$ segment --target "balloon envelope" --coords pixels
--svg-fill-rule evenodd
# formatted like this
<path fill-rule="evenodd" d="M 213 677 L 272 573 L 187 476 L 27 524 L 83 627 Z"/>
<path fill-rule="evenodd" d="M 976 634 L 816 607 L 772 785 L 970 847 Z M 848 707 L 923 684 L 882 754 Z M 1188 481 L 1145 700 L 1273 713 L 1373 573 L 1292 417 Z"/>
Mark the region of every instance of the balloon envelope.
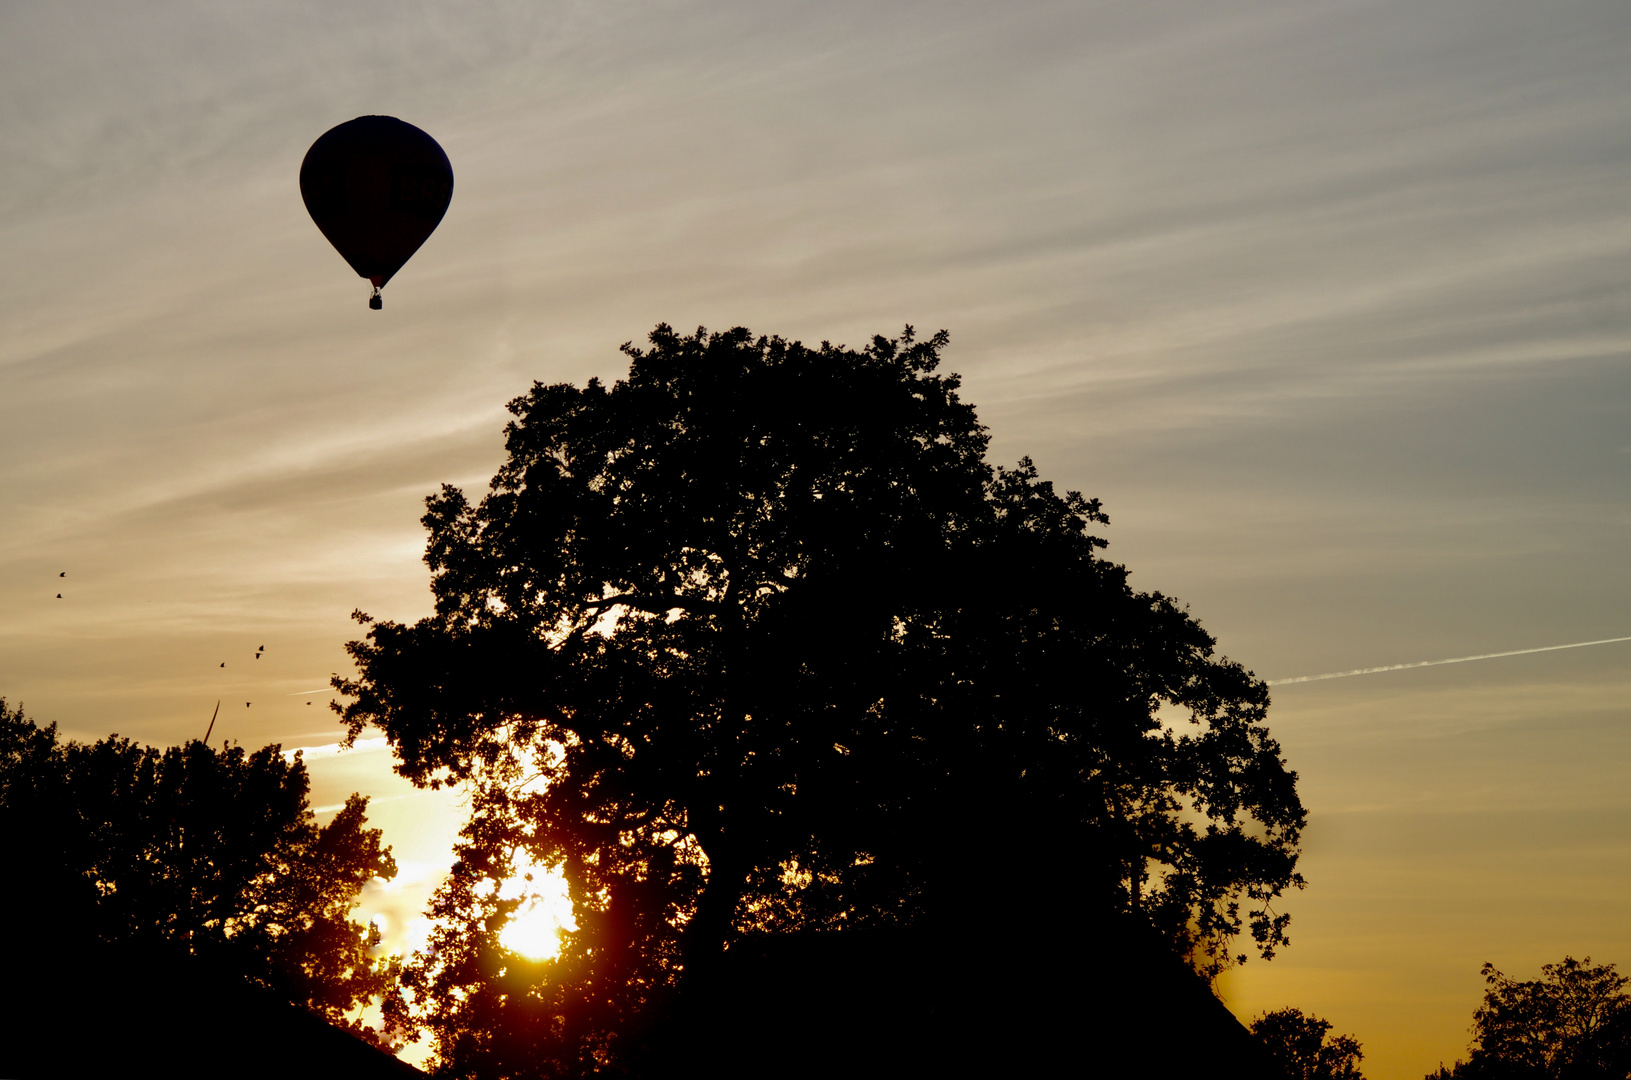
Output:
<path fill-rule="evenodd" d="M 453 187 L 453 174 L 449 160 L 435 140 L 421 129 L 389 116 L 363 116 L 336 126 L 318 138 L 307 153 L 300 171 L 300 187 L 306 206 L 318 228 L 359 275 L 382 287 L 426 240 L 448 210 Z"/>

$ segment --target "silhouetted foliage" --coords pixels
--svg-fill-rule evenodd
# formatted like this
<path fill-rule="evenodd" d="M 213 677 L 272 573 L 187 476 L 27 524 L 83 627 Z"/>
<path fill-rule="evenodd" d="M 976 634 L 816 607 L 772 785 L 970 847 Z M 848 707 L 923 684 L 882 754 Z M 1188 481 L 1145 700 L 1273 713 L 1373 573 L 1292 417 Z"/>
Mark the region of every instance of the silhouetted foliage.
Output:
<path fill-rule="evenodd" d="M 395 863 L 378 830 L 365 828 L 366 798 L 353 794 L 328 825 L 317 827 L 308 806 L 309 779 L 299 753 L 287 759 L 275 744 L 250 753 L 237 746 L 217 750 L 197 741 L 161 750 L 114 736 L 89 744 L 59 741 L 55 726 L 40 728 L 0 699 L 0 835 L 4 835 L 8 868 L 30 883 L 30 902 L 76 911 L 74 933 L 104 942 L 184 951 L 205 966 L 240 976 L 376 1042 L 379 1033 L 344 1020 L 347 1012 L 370 999 L 397 996 L 398 961 L 371 957 L 380 940 L 377 928 L 352 922 L 349 915 L 368 880 L 395 876 Z"/>
<path fill-rule="evenodd" d="M 1287 1080 L 1365 1080 L 1359 1068 L 1363 1055 L 1361 1044 L 1353 1036 L 1331 1034 L 1332 1026 L 1330 1022 L 1294 1007 L 1263 1013 L 1252 1022 L 1249 1030 L 1263 1043 Z"/>
<path fill-rule="evenodd" d="M 379 725 L 415 784 L 469 781 L 473 806 L 453 875 L 433 903 L 446 925 L 408 975 L 449 1072 L 459 1075 L 565 1075 L 615 1062 L 629 1033 L 684 982 L 703 981 L 723 950 L 746 935 L 943 923 L 999 939 L 1015 920 L 1081 920 L 1120 910 L 1147 922 L 1209 974 L 1232 962 L 1230 942 L 1246 929 L 1266 957 L 1285 940 L 1286 919 L 1270 902 L 1292 886 L 1304 809 L 1264 722 L 1268 688 L 1237 664 L 1212 657 L 1213 640 L 1168 596 L 1131 590 L 1126 569 L 1097 557 L 1100 505 L 1041 480 L 1029 459 L 1008 470 L 985 463 L 986 435 L 952 377 L 935 374 L 947 336 L 876 338 L 862 351 L 731 332 L 682 336 L 660 325 L 615 385 L 539 385 L 510 404 L 506 461 L 479 505 L 450 485 L 426 501 L 435 614 L 412 625 L 370 621 L 366 640 L 349 645 L 361 675 L 335 685 L 356 699 L 343 711 L 352 735 Z M 518 902 L 500 883 L 539 866 L 565 873 L 578 919 L 557 960 L 533 963 L 501 947 L 497 935 Z"/>
<path fill-rule="evenodd" d="M 1611 1077 L 1620 1080 L 1631 1074 L 1631 994 L 1626 993 L 1628 978 L 1617 973 L 1613 964 L 1592 965 L 1589 957 L 1579 960 L 1566 956 L 1561 963 L 1543 965 L 1539 980 L 1514 980 L 1487 963 L 1481 969 L 1489 988 L 1474 1015 L 1470 1059 L 1430 1075 L 1429 1080 L 1592 1080 Z"/>

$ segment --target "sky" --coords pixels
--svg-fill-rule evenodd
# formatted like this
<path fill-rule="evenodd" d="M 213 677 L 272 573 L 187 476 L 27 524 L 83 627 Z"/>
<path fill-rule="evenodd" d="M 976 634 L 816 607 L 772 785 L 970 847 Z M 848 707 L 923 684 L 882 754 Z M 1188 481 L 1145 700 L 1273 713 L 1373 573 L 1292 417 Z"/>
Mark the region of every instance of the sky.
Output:
<path fill-rule="evenodd" d="M 158 745 L 200 736 L 218 699 L 217 738 L 322 748 L 340 736 L 323 689 L 358 631 L 350 612 L 411 621 L 431 607 L 419 515 L 441 482 L 480 491 L 501 461 L 504 403 L 531 385 L 624 373 L 618 347 L 662 322 L 856 344 L 907 325 L 952 333 L 947 359 L 990 430 L 995 463 L 1031 455 L 1046 478 L 1105 500 L 1111 557 L 1131 567 L 1135 586 L 1180 597 L 1229 656 L 1270 680 L 1631 635 L 1631 126 L 1631 6 L 1609 2 L 898 2 L 286 2 L 21 0 L 0 10 L 0 696 L 80 739 L 116 732 Z M 1294 1004 L 1360 1039 L 1371 1080 L 1413 1080 L 1465 1053 L 1484 960 L 1523 978 L 1567 954 L 1631 965 L 1631 642 L 1275 686 L 1270 719 L 1311 813 L 1287 950 L 1225 976 L 1218 989 L 1239 1017 Z M 452 159 L 457 187 L 442 226 L 386 289 L 384 311 L 308 220 L 295 181 L 306 147 L 332 125 L 370 112 L 397 116 L 430 131 Z M 398 942 L 445 863 L 458 797 L 417 793 L 390 775 L 386 749 L 310 754 L 317 806 L 363 789 L 405 872 L 366 900 Z"/>

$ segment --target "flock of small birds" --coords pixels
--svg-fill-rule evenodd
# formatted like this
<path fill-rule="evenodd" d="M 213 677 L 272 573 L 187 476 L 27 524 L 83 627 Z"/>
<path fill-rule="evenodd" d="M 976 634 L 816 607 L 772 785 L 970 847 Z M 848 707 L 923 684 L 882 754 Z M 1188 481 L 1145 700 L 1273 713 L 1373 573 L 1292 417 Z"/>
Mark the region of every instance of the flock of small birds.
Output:
<path fill-rule="evenodd" d="M 263 643 L 257 650 L 253 658 L 256 660 L 260 659 L 265 650 L 265 646 Z M 245 701 L 245 707 L 248 708 L 252 705 L 252 702 Z M 222 662 L 221 667 L 225 668 L 225 662 Z"/>
<path fill-rule="evenodd" d="M 258 660 L 265 654 L 266 646 L 262 643 L 253 655 L 253 659 Z M 58 579 L 65 579 L 67 575 L 66 570 L 59 572 Z M 252 707 L 253 701 L 245 701 L 246 709 Z M 224 669 L 227 665 L 225 661 L 219 662 L 219 668 Z M 211 716 L 210 728 L 212 731 L 215 717 Z M 57 592 L 56 599 L 63 599 L 63 593 Z M 305 705 L 309 706 L 314 703 L 308 700 Z M 209 736 L 208 731 L 205 737 L 206 742 Z"/>

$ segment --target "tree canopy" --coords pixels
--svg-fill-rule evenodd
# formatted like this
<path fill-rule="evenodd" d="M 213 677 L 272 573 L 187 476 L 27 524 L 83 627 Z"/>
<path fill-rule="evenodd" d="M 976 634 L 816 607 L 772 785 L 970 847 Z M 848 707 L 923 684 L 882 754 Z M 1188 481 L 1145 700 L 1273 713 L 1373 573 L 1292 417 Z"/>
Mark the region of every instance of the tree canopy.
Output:
<path fill-rule="evenodd" d="M 1365 1080 L 1359 1068 L 1364 1055 L 1360 1044 L 1353 1036 L 1332 1034 L 1332 1024 L 1328 1021 L 1295 1008 L 1285 1008 L 1263 1013 L 1252 1022 L 1250 1030 L 1265 1046 L 1286 1080 Z"/>
<path fill-rule="evenodd" d="M 614 385 L 537 385 L 510 404 L 506 460 L 479 503 L 445 485 L 424 515 L 436 613 L 411 625 L 368 618 L 366 638 L 349 646 L 358 667 L 344 715 L 353 736 L 375 724 L 389 737 L 401 773 L 418 784 L 469 783 L 472 803 L 454 873 L 434 903 L 446 924 L 408 978 L 452 1074 L 566 1074 L 616 1060 L 621 1039 L 677 987 L 703 976 L 732 943 L 754 934 L 961 923 L 997 937 L 1012 919 L 1080 920 L 1113 910 L 1149 923 L 1207 974 L 1245 957 L 1231 946 L 1246 931 L 1265 957 L 1285 942 L 1287 919 L 1271 903 L 1302 880 L 1294 868 L 1305 812 L 1265 721 L 1267 685 L 1213 652 L 1214 640 L 1169 596 L 1136 591 L 1090 529 L 1108 522 L 1098 502 L 1055 490 L 1026 458 L 1010 469 L 986 463 L 987 436 L 953 375 L 937 374 L 947 335 L 876 337 L 860 350 L 730 332 L 682 335 L 660 324 Z M 502 882 L 543 867 L 565 875 L 577 917 L 557 959 L 533 963 L 503 948 L 497 935 L 518 902 Z"/>
<path fill-rule="evenodd" d="M 393 878 L 397 868 L 377 829 L 366 829 L 366 798 L 353 794 L 329 824 L 318 826 L 308 805 L 309 780 L 300 754 L 285 756 L 275 744 L 250 753 L 236 745 L 218 750 L 198 741 L 159 750 L 114 735 L 91 744 L 59 740 L 55 725 L 41 728 L 0 699 L 0 826 L 9 866 L 30 881 L 28 904 L 76 913 L 67 932 L 87 941 L 182 950 L 197 961 L 248 980 L 376 1042 L 381 1034 L 345 1018 L 361 1003 L 395 995 L 399 963 L 373 956 L 380 932 L 349 918 L 362 888 L 371 878 Z"/>
<path fill-rule="evenodd" d="M 1468 1060 L 1430 1076 L 1428 1080 L 1593 1080 L 1610 1077 L 1622 1078 L 1631 1073 L 1631 996 L 1626 989 L 1631 980 L 1617 972 L 1613 964 L 1593 965 L 1590 960 L 1565 956 L 1560 963 L 1542 965 L 1540 979 L 1516 980 L 1487 963 L 1481 969 L 1487 985 L 1484 1000 L 1474 1013 L 1472 1031 L 1474 1037 Z"/>

